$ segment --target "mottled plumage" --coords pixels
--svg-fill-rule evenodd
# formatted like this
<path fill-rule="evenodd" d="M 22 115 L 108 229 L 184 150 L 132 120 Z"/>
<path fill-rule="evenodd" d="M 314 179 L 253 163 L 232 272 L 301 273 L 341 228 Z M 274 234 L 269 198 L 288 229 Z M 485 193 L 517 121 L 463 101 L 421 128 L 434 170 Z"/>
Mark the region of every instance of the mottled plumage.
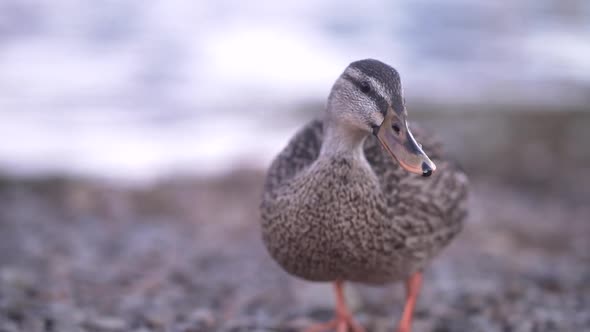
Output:
<path fill-rule="evenodd" d="M 324 117 L 305 126 L 289 143 L 273 162 L 268 172 L 261 207 L 263 240 L 272 257 L 291 274 L 313 281 L 334 281 L 336 297 L 336 316 L 334 320 L 310 329 L 315 332 L 329 327 L 344 331 L 349 327 L 358 332 L 363 330 L 354 321 L 344 302 L 342 285 L 344 281 L 378 284 L 405 279 L 408 294 L 397 332 L 410 332 L 413 312 L 422 280 L 421 270 L 461 229 L 466 210 L 466 176 L 444 159 L 440 146 L 425 134 L 414 136 L 409 128 L 399 72 L 378 60 L 367 59 L 351 63 L 334 83 L 330 93 Z"/>
<path fill-rule="evenodd" d="M 365 161 L 342 155 L 318 161 L 323 137 L 323 122 L 316 119 L 300 130 L 274 161 L 268 171 L 261 208 L 263 239 L 273 258 L 290 273 L 309 280 L 320 281 L 347 280 L 368 283 L 381 283 L 403 279 L 420 269 L 460 231 L 465 214 L 466 186 L 467 182 L 464 174 L 442 159 L 440 144 L 413 129 L 416 139 L 422 142 L 424 150 L 437 165 L 437 172 L 428 178 L 409 173 L 400 167 L 379 144 L 374 136 L 368 136 L 364 144 Z"/>

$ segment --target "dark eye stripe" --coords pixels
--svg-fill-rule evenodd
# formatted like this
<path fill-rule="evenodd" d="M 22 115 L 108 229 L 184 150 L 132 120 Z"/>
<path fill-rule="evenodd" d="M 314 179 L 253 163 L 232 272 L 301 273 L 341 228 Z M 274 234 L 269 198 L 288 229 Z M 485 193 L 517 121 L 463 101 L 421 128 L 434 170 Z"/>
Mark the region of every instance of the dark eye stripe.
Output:
<path fill-rule="evenodd" d="M 387 112 L 388 104 L 387 100 L 377 93 L 373 88 L 368 91 L 364 92 L 363 83 L 355 78 L 348 74 L 343 74 L 342 78 L 350 82 L 354 85 L 361 91 L 371 98 L 376 104 L 381 112 L 384 116 Z"/>

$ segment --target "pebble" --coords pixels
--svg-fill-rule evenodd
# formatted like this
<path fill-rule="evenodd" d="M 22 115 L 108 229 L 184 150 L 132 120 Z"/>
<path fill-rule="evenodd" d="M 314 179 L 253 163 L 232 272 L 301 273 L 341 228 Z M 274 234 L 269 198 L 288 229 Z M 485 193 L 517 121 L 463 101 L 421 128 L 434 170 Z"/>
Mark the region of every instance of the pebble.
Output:
<path fill-rule="evenodd" d="M 85 321 L 83 325 L 93 330 L 104 332 L 113 332 L 126 331 L 127 327 L 125 320 L 117 317 L 101 316 L 103 317 L 96 317 L 90 318 Z"/>

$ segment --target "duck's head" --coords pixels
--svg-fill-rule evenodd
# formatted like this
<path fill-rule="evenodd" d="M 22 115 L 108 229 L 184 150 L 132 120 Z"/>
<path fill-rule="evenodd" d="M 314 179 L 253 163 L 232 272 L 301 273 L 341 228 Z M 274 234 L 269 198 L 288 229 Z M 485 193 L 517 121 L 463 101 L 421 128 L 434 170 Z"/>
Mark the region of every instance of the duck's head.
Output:
<path fill-rule="evenodd" d="M 413 137 L 407 122 L 407 111 L 404 102 L 400 77 L 397 71 L 390 66 L 372 58 L 351 63 L 334 84 L 329 97 L 327 110 L 329 121 L 335 122 L 353 131 L 363 132 L 367 135 L 372 134 L 376 136 L 384 149 L 407 171 L 425 176 L 429 176 L 435 171 L 436 167 Z"/>

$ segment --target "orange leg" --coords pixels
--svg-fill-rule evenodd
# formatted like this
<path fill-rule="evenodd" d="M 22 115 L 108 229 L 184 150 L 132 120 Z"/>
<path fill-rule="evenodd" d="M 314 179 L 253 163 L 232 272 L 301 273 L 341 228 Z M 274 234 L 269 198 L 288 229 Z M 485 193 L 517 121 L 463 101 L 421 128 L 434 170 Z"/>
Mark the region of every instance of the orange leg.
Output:
<path fill-rule="evenodd" d="M 411 327 L 413 314 L 418 294 L 422 284 L 422 274 L 418 272 L 412 275 L 406 282 L 406 301 L 403 312 L 401 320 L 398 326 L 397 332 L 411 332 Z"/>
<path fill-rule="evenodd" d="M 355 332 L 364 332 L 364 329 L 354 321 L 352 315 L 348 309 L 345 302 L 343 288 L 343 281 L 336 281 L 334 285 L 336 296 L 336 317 L 332 320 L 328 322 L 314 325 L 306 329 L 305 332 L 319 332 L 334 329 L 338 332 L 347 332 L 349 327 Z"/>

